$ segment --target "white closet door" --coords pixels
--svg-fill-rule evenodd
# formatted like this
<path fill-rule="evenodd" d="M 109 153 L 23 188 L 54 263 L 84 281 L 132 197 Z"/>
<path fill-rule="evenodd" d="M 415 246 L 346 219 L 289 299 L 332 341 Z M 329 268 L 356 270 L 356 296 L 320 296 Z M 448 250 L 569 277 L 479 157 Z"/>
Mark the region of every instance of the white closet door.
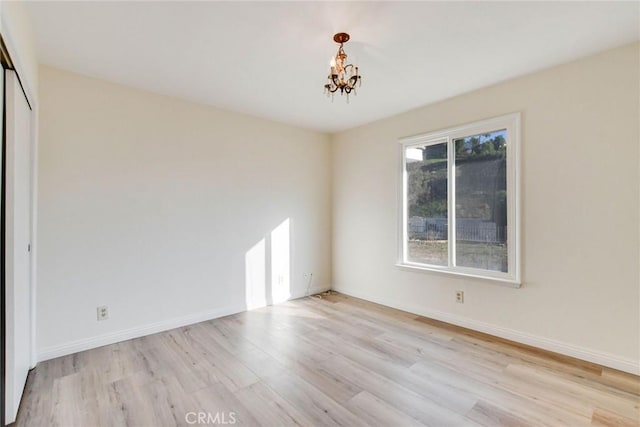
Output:
<path fill-rule="evenodd" d="M 14 71 L 7 70 L 5 77 L 6 81 L 6 135 L 7 139 L 6 168 L 6 312 L 6 422 L 11 424 L 15 419 L 31 362 L 31 254 L 30 250 L 32 211 L 31 207 L 32 147 L 31 125 L 32 113 Z"/>

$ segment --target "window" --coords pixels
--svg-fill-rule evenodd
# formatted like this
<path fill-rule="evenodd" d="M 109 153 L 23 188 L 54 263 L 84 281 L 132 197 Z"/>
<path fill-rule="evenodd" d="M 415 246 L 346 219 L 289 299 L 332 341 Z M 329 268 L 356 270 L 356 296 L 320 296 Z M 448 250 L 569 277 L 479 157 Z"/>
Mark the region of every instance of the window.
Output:
<path fill-rule="evenodd" d="M 519 113 L 401 140 L 402 158 L 402 196 L 400 216 L 399 266 L 491 279 L 516 284 L 520 283 L 518 208 L 518 175 Z"/>

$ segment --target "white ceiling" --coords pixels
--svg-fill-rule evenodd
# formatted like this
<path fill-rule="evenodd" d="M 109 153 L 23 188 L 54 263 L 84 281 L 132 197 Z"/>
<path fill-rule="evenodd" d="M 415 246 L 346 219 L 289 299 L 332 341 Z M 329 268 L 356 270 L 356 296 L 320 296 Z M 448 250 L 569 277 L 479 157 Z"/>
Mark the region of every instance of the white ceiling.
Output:
<path fill-rule="evenodd" d="M 29 3 L 35 27 L 39 56 L 42 63 L 128 85 L 315 130 L 334 132 L 353 127 L 520 75 L 640 39 L 640 2 L 259 2 L 46 2 Z M 337 47 L 331 37 L 338 31 L 350 32 L 352 40 L 345 45 L 346 52 L 359 66 L 363 76 L 362 87 L 348 105 L 340 96 L 332 102 L 322 94 L 330 59 Z"/>

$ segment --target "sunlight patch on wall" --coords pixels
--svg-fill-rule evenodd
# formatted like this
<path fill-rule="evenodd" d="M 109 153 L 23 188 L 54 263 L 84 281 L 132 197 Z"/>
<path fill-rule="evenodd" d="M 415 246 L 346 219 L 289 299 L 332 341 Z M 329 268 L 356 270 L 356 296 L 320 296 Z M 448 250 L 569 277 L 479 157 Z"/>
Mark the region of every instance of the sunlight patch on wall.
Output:
<path fill-rule="evenodd" d="M 271 232 L 271 291 L 272 303 L 277 303 L 287 301 L 290 297 L 290 223 L 288 218 Z"/>
<path fill-rule="evenodd" d="M 264 238 L 245 253 L 245 298 L 247 309 L 251 309 L 266 306 L 266 299 L 266 243 Z"/>
<path fill-rule="evenodd" d="M 271 231 L 250 249 L 245 253 L 245 303 L 248 310 L 286 301 L 291 297 L 291 280 L 290 219 L 287 218 Z"/>

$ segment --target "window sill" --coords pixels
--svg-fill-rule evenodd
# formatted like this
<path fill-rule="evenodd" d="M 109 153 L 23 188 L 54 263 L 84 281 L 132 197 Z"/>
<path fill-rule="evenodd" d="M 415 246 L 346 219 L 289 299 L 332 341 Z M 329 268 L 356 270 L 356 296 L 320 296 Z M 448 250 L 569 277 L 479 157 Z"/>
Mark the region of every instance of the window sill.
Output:
<path fill-rule="evenodd" d="M 433 267 L 423 265 L 406 263 L 397 263 L 395 266 L 401 269 L 412 271 L 429 272 L 434 272 L 454 276 L 478 279 L 497 284 L 517 288 L 521 287 L 521 281 L 508 278 L 496 277 L 481 275 L 463 271 L 456 271 L 443 268 Z"/>

